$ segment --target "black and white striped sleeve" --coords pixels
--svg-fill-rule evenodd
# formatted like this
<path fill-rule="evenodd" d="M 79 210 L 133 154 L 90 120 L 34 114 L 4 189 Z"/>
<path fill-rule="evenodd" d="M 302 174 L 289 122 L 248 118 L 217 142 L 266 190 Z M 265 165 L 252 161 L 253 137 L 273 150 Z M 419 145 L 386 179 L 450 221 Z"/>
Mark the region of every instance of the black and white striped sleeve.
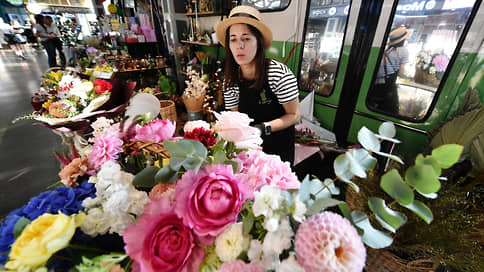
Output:
<path fill-rule="evenodd" d="M 224 95 L 225 109 L 227 110 L 238 107 L 239 97 L 239 91 L 238 87 L 229 87 L 225 89 L 223 93 Z"/>
<path fill-rule="evenodd" d="M 287 66 L 282 63 L 272 60 L 269 69 L 268 74 L 268 78 L 271 89 L 277 97 L 279 103 L 284 104 L 292 101 L 298 98 L 299 92 L 296 78 L 292 72 Z"/>

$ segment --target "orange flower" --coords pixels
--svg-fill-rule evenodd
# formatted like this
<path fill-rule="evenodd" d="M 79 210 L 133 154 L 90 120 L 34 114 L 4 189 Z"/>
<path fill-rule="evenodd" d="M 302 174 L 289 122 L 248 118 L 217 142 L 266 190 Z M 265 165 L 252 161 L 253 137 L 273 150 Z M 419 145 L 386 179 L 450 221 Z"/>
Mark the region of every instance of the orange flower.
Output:
<path fill-rule="evenodd" d="M 59 172 L 59 176 L 61 179 L 62 183 L 63 183 L 68 187 L 74 187 L 78 185 L 76 181 L 78 177 L 85 175 L 90 169 L 88 163 L 88 159 L 87 157 L 83 157 L 81 158 L 77 158 L 73 159 L 71 163 L 70 163 L 66 166 Z"/>
<path fill-rule="evenodd" d="M 63 105 L 59 102 L 55 102 L 51 104 L 50 104 L 48 109 L 49 113 L 50 114 L 55 116 L 56 117 L 60 118 L 64 118 L 68 117 L 67 112 L 62 106 Z"/>

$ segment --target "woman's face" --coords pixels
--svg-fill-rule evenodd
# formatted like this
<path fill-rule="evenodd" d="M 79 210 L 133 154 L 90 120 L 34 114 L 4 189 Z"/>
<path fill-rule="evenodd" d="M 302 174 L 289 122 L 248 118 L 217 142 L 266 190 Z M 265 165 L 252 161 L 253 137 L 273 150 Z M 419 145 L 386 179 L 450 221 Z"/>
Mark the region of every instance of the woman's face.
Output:
<path fill-rule="evenodd" d="M 246 65 L 251 63 L 254 59 L 256 55 L 257 51 L 257 39 L 255 35 L 251 31 L 247 24 L 235 24 L 230 27 L 229 36 L 229 47 L 237 64 L 241 65 Z"/>

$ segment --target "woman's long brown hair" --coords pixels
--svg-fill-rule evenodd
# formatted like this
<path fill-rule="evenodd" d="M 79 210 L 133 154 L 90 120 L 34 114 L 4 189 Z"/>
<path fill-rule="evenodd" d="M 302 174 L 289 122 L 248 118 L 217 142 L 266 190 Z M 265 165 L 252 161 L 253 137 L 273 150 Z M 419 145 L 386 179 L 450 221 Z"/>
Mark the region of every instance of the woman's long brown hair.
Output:
<path fill-rule="evenodd" d="M 267 78 L 267 67 L 269 62 L 265 57 L 264 41 L 261 34 L 254 26 L 248 25 L 251 32 L 256 38 L 257 42 L 257 52 L 254 59 L 256 65 L 255 70 L 255 81 L 250 87 L 262 90 L 264 83 Z M 225 87 L 229 87 L 238 86 L 239 82 L 241 81 L 240 76 L 240 67 L 236 62 L 230 49 L 230 27 L 226 29 L 225 54 L 225 68 L 224 75 Z"/>

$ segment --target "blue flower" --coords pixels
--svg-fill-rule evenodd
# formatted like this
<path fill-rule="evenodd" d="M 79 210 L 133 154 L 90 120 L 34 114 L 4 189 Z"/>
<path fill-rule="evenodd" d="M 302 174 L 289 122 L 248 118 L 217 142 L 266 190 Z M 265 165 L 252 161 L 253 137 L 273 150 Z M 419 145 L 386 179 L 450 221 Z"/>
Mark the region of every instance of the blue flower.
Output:
<path fill-rule="evenodd" d="M 44 213 L 56 214 L 60 211 L 68 216 L 84 209 L 81 202 L 88 197 L 95 198 L 95 186 L 87 181 L 85 181 L 75 188 L 69 188 L 64 186 L 55 188 L 54 190 L 44 192 L 33 198 L 25 205 L 21 208 L 11 212 L 0 226 L 0 254 L 4 253 L 6 254 L 0 255 L 0 264 L 4 264 L 8 257 L 8 252 L 12 243 L 16 240 L 13 235 L 13 230 L 16 223 L 21 217 L 26 217 L 32 221 Z"/>

